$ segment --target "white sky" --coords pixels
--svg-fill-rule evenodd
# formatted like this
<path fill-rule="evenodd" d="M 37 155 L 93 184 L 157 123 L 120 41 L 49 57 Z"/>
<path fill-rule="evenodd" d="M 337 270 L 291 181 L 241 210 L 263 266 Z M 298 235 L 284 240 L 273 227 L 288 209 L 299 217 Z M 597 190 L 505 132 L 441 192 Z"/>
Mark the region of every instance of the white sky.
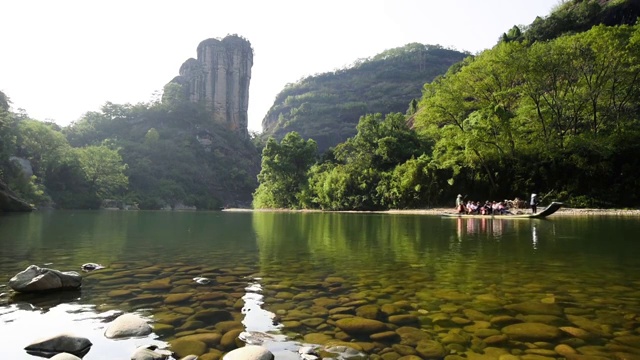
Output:
<path fill-rule="evenodd" d="M 61 125 L 67 125 L 89 111 L 98 111 L 107 100 L 118 104 L 146 102 L 177 74 L 180 66 L 187 58 L 196 57 L 196 46 L 204 39 L 239 34 L 251 42 L 254 52 L 249 104 L 249 130 L 261 131 L 261 121 L 283 87 L 306 76 L 329 71 L 349 65 L 357 59 L 370 57 L 385 50 L 414 42 L 440 45 L 474 53 L 494 46 L 500 35 L 516 24 L 529 24 L 538 16 L 546 16 L 560 0 L 328 0 L 321 1 L 289 0 L 238 0 L 234 1 L 92 0 L 3 0 L 0 9 L 0 88 L 13 102 L 13 111 L 22 108 L 34 119 L 52 120 Z"/>

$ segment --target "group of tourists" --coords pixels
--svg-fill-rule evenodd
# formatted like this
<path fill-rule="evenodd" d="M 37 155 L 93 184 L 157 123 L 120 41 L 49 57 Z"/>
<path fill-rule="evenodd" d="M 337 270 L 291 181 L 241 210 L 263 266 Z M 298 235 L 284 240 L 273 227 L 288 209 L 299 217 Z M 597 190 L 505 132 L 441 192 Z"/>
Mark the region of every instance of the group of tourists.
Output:
<path fill-rule="evenodd" d="M 487 200 L 483 205 L 478 201 L 465 201 L 460 193 L 457 195 L 456 202 L 456 210 L 458 214 L 499 215 L 512 214 L 508 205 L 511 202 L 507 200 L 501 201 L 491 201 Z M 537 194 L 533 193 L 529 204 L 534 215 L 537 211 L 537 207 L 538 201 Z M 520 201 L 516 197 L 516 202 Z"/>

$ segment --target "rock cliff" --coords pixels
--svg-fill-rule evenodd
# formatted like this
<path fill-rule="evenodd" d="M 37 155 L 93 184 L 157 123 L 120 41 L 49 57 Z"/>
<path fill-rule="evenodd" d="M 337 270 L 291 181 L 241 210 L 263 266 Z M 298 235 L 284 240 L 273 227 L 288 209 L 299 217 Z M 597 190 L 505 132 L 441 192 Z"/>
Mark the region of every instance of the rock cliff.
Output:
<path fill-rule="evenodd" d="M 170 82 L 181 85 L 185 99 L 194 102 L 203 103 L 212 113 L 212 120 L 242 135 L 247 136 L 249 87 L 253 62 L 253 50 L 249 41 L 236 35 L 230 35 L 222 39 L 213 38 L 202 41 L 197 48 L 197 59 L 190 58 L 183 63 L 177 76 Z"/>

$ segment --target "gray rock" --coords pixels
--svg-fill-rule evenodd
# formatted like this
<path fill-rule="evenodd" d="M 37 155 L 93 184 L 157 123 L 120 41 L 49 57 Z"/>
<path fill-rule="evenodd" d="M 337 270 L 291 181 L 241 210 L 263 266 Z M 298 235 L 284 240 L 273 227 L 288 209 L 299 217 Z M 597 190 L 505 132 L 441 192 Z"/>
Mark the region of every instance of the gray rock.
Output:
<path fill-rule="evenodd" d="M 82 283 L 82 278 L 80 274 L 74 271 L 64 272 L 47 268 L 41 268 L 35 265 L 31 265 L 23 271 L 17 274 L 9 280 L 9 286 L 14 290 L 18 292 L 37 292 L 57 290 L 63 290 L 78 289 Z"/>
<path fill-rule="evenodd" d="M 168 359 L 172 355 L 171 351 L 165 350 L 159 350 L 157 346 L 153 345 L 146 345 L 137 348 L 132 355 L 130 360 L 164 360 Z"/>
<path fill-rule="evenodd" d="M 105 332 L 105 336 L 108 338 L 121 338 L 145 336 L 151 333 L 152 329 L 146 320 L 134 314 L 123 314 L 114 320 L 108 327 Z"/>
<path fill-rule="evenodd" d="M 61 334 L 55 336 L 38 340 L 24 348 L 29 354 L 39 356 L 50 358 L 60 353 L 67 353 L 82 358 L 90 349 L 92 345 L 91 341 L 86 338 L 76 336 L 69 334 Z"/>
<path fill-rule="evenodd" d="M 274 360 L 274 355 L 269 350 L 264 347 L 256 345 L 248 345 L 241 348 L 235 349 L 224 355 L 223 360 Z"/>
<path fill-rule="evenodd" d="M 53 360 L 80 360 L 82 359 L 74 355 L 64 352 L 65 353 L 60 353 L 50 358 Z"/>
<path fill-rule="evenodd" d="M 86 272 L 88 272 L 105 268 L 105 267 L 100 264 L 94 263 L 86 263 L 81 266 L 81 269 Z"/>
<path fill-rule="evenodd" d="M 190 102 L 199 103 L 205 103 L 208 108 L 212 110 L 212 120 L 239 134 L 247 136 L 247 118 L 249 86 L 253 61 L 253 51 L 248 41 L 235 35 L 230 35 L 222 39 L 208 39 L 201 42 L 197 48 L 197 60 L 192 58 L 184 62 L 179 71 L 179 75 L 170 82 L 179 84 Z M 196 138 L 203 147 L 211 147 L 212 137 L 207 134 L 202 134 Z"/>

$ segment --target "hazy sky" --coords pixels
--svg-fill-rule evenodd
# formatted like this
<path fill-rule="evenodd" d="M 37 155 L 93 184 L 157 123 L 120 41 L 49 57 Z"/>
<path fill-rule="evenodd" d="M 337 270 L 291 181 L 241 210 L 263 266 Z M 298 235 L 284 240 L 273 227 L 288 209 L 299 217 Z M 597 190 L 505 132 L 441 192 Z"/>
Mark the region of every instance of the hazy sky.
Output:
<path fill-rule="evenodd" d="M 560 0 L 329 0 L 320 1 L 288 0 L 183 1 L 143 0 L 57 0 L 6 0 L 1 3 L 0 88 L 13 101 L 13 111 L 22 108 L 33 118 L 41 120 L 50 119 L 63 126 L 78 119 L 87 111 L 98 111 L 106 101 L 122 104 L 151 101 L 154 92 L 159 90 L 177 74 L 180 66 L 187 58 L 196 57 L 196 46 L 204 39 L 237 34 L 251 41 L 254 53 L 249 103 L 249 130 L 260 131 L 262 119 L 283 87 L 306 76 L 345 67 L 360 58 L 370 57 L 385 50 L 412 42 L 435 44 L 475 53 L 494 46 L 500 35 L 516 24 L 529 24 L 538 16 L 546 16 Z"/>

